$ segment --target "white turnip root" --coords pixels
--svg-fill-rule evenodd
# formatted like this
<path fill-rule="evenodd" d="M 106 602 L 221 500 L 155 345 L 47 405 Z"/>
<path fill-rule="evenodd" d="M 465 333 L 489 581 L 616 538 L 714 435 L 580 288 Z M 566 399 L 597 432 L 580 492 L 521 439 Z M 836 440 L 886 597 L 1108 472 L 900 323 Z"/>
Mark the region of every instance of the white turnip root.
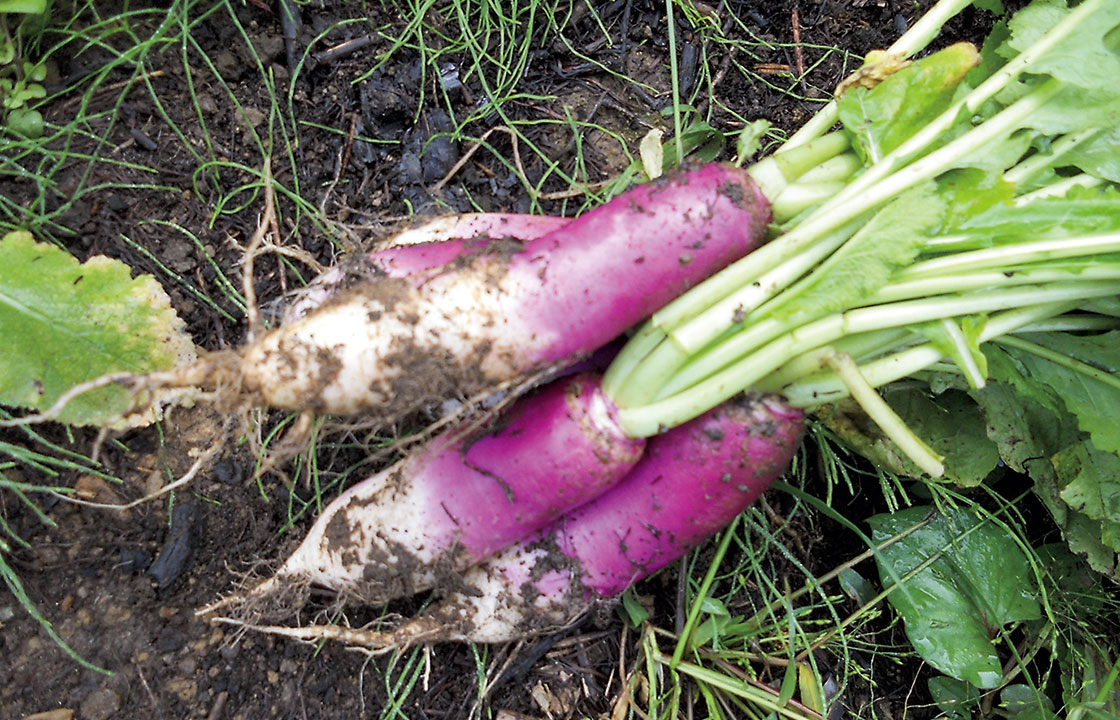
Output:
<path fill-rule="evenodd" d="M 473 437 L 441 436 L 396 465 L 348 489 L 324 510 L 303 542 L 270 579 L 243 595 L 218 604 L 241 604 L 249 613 L 273 605 L 292 607 L 312 584 L 338 592 L 345 599 L 377 604 L 440 584 L 451 584 L 463 570 L 595 496 L 623 477 L 639 458 L 646 441 L 626 437 L 618 427 L 597 375 L 586 373 L 559 380 L 514 404 L 497 428 Z"/>
<path fill-rule="evenodd" d="M 510 546 L 462 574 L 456 589 L 426 613 L 388 633 L 332 627 L 256 627 L 262 630 L 304 639 L 333 638 L 381 650 L 413 643 L 446 641 L 503 642 L 565 626 L 593 607 L 678 558 L 730 522 L 786 470 L 801 441 L 804 415 L 773 396 L 751 395 L 732 400 L 687 423 L 648 440 L 645 456 L 620 483 L 537 533 Z"/>

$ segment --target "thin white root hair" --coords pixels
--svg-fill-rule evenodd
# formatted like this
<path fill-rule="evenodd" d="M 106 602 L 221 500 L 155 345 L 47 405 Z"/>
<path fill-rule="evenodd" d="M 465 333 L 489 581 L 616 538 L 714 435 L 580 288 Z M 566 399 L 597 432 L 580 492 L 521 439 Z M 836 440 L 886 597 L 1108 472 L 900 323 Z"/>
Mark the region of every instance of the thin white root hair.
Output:
<path fill-rule="evenodd" d="M 425 632 L 408 632 L 404 638 L 397 632 L 387 632 L 334 625 L 313 625 L 302 627 L 293 627 L 278 625 L 259 625 L 228 617 L 213 618 L 211 622 L 231 625 L 240 629 L 280 636 L 311 644 L 324 640 L 340 641 L 361 652 L 372 655 L 386 654 L 438 636 L 440 628 L 434 627 Z M 401 630 L 411 628 L 412 624 L 402 626 Z"/>

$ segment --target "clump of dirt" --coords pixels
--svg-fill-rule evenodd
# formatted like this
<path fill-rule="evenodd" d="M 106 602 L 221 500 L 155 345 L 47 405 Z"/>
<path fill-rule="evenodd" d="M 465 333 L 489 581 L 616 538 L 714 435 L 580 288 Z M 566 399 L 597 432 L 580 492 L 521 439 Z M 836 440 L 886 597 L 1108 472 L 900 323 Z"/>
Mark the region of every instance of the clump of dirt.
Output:
<path fill-rule="evenodd" d="M 86 98 L 80 88 L 122 49 L 123 33 L 56 58 L 51 90 L 61 94 L 43 109 L 49 124 L 66 127 L 80 111 L 86 123 L 50 170 L 50 189 L 12 173 L 0 179 L 0 191 L 15 207 L 36 208 L 35 230 L 60 242 L 81 259 L 105 253 L 161 280 L 200 348 L 217 351 L 239 345 L 246 330 L 236 291 L 244 247 L 256 229 L 262 147 L 274 154 L 283 239 L 323 266 L 415 213 L 479 210 L 572 214 L 587 201 L 564 177 L 592 190 L 624 170 L 640 136 L 665 122 L 661 112 L 671 104 L 665 9 L 655 2 L 605 2 L 594 16 L 584 3 L 563 4 L 535 29 L 548 40 L 530 45 L 519 83 L 525 92 L 497 104 L 493 92 L 504 79 L 494 66 L 479 74 L 466 47 L 450 53 L 436 74 L 414 44 L 393 45 L 407 23 L 394 4 L 304 4 L 298 31 L 289 41 L 268 2 L 192 5 L 190 42 L 154 48 L 114 72 Z M 635 659 L 634 635 L 612 616 L 600 627 L 593 618 L 561 634 L 483 652 L 452 644 L 371 661 L 334 643 L 319 647 L 207 625 L 194 612 L 230 590 L 247 568 L 277 560 L 293 547 L 317 510 L 306 464 L 287 467 L 294 484 L 273 476 L 252 480 L 257 462 L 227 430 L 228 422 L 198 409 L 158 428 L 128 432 L 103 446 L 102 468 L 124 482 L 111 488 L 123 501 L 138 498 L 184 472 L 201 452 L 222 444 L 222 458 L 177 492 L 123 512 L 76 506 L 39 492 L 31 496 L 51 525 L 9 494 L 0 491 L 0 513 L 7 528 L 27 541 L 6 555 L 32 602 L 76 653 L 112 675 L 87 669 L 65 655 L 11 595 L 0 596 L 0 704 L 7 718 L 68 707 L 82 720 L 143 717 L 231 719 L 385 717 L 394 702 L 406 717 L 466 717 L 479 706 L 553 717 L 595 716 L 608 711 L 620 688 L 617 667 Z M 762 40 L 754 57 L 726 53 L 678 16 L 682 92 L 712 127 L 729 132 L 758 117 L 789 131 L 804 123 L 867 49 L 886 47 L 929 2 L 834 0 L 829 2 L 723 3 L 711 18 Z M 270 255 L 256 261 L 255 284 L 266 315 L 279 307 L 312 272 L 296 256 Z M 319 451 L 320 481 L 342 485 L 367 454 L 348 438 Z M 675 581 L 666 573 L 641 586 L 659 618 L 674 611 Z M 970 10 L 948 27 L 940 44 L 983 36 L 986 16 Z M 33 467 L 5 468 L 6 478 L 75 486 L 87 470 L 71 469 L 52 479 Z M 50 428 L 43 437 L 79 451 L 93 447 L 93 434 Z M 135 37 L 148 38 L 175 17 L 136 11 Z M 908 694 L 881 693 L 886 710 L 905 711 Z M 375 610 L 356 608 L 347 619 L 354 627 L 377 618 Z M 4 429 L 0 439 L 34 447 L 28 436 Z M 488 675 L 486 698 L 479 698 L 479 663 Z M 434 14 L 427 20 L 447 31 L 453 19 Z M 90 9 L 73 28 L 97 27 Z M 526 122 L 521 140 L 509 135 L 511 122 Z M 266 417 L 262 437 L 286 419 Z M 101 18 L 114 12 L 113 3 L 96 3 Z"/>

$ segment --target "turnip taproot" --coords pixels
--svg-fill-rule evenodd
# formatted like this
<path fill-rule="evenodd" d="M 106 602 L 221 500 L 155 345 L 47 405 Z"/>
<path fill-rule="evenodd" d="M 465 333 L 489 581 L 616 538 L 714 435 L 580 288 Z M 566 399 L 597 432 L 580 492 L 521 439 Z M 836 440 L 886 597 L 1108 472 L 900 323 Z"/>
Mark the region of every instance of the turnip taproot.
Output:
<path fill-rule="evenodd" d="M 583 614 L 596 600 L 612 597 L 681 556 L 727 524 L 786 470 L 801 441 L 804 415 L 775 398 L 754 395 L 733 400 L 685 424 L 649 440 L 645 456 L 621 482 L 536 535 L 515 544 L 463 574 L 463 588 L 418 619 L 398 629 L 393 643 L 405 642 L 412 636 L 432 640 L 466 640 L 478 642 L 501 642 L 560 627 Z"/>
<path fill-rule="evenodd" d="M 349 599 L 375 604 L 425 590 L 442 578 L 442 584 L 452 583 L 458 572 L 540 528 L 563 513 L 586 502 L 623 477 L 641 455 L 645 441 L 626 437 L 615 424 L 612 407 L 602 394 L 597 375 L 585 373 L 554 382 L 535 394 L 518 400 L 497 427 L 482 434 L 439 436 L 398 464 L 348 489 L 325 509 L 301 544 L 271 579 L 230 602 L 262 606 L 278 594 L 287 596 L 281 605 L 291 605 L 311 585 L 329 588 Z"/>
<path fill-rule="evenodd" d="M 331 638 L 382 649 L 418 642 L 464 641 L 502 642 L 556 629 L 574 620 L 603 599 L 610 598 L 678 558 L 731 521 L 785 471 L 800 444 L 803 432 L 803 414 L 774 396 L 748 395 L 733 399 L 695 419 L 649 440 L 644 456 L 622 481 L 537 533 L 515 543 L 456 577 L 446 598 L 419 617 L 388 633 L 332 627 L 290 628 L 271 626 L 256 629 L 304 639 Z"/>

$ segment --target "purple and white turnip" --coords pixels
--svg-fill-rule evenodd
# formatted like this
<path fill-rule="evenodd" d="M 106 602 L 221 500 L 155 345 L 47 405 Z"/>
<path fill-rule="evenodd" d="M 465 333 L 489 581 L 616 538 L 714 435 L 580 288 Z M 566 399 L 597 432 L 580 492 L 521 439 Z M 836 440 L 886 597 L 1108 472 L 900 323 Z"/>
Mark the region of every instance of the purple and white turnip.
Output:
<path fill-rule="evenodd" d="M 519 399 L 494 428 L 472 434 L 460 428 L 435 438 L 399 463 L 351 487 L 325 508 L 303 542 L 271 578 L 241 596 L 234 596 L 221 603 L 255 607 L 299 605 L 300 597 L 312 585 L 333 590 L 345 598 L 375 605 L 439 585 L 453 584 L 458 573 L 596 496 L 623 477 L 640 458 L 646 441 L 626 436 L 616 423 L 612 404 L 603 396 L 598 375 L 584 373 L 558 380 L 533 395 Z"/>
<path fill-rule="evenodd" d="M 645 454 L 626 477 L 589 502 L 555 520 L 550 526 L 503 549 L 490 559 L 455 575 L 442 589 L 447 596 L 420 616 L 388 632 L 349 629 L 332 626 L 291 628 L 273 626 L 257 628 L 301 639 L 336 638 L 378 650 L 420 642 L 465 641 L 490 643 L 507 641 L 563 627 L 595 606 L 685 554 L 727 524 L 784 472 L 799 447 L 803 430 L 803 414 L 774 396 L 742 396 L 648 441 Z"/>
<path fill-rule="evenodd" d="M 558 227 L 534 239 L 522 240 L 516 235 L 536 235 L 541 225 L 507 217 L 494 222 L 476 217 L 447 244 L 409 241 L 371 254 L 338 283 L 322 283 L 301 315 L 236 352 L 216 354 L 161 380 L 169 384 L 216 384 L 237 392 L 244 403 L 336 415 L 361 415 L 370 422 L 390 422 L 444 400 L 483 395 L 524 377 L 563 367 L 603 346 L 689 288 L 762 244 L 770 218 L 769 205 L 748 173 L 728 165 L 713 164 L 641 185 L 570 221 L 542 221 Z M 472 222 L 479 234 L 463 239 Z"/>

